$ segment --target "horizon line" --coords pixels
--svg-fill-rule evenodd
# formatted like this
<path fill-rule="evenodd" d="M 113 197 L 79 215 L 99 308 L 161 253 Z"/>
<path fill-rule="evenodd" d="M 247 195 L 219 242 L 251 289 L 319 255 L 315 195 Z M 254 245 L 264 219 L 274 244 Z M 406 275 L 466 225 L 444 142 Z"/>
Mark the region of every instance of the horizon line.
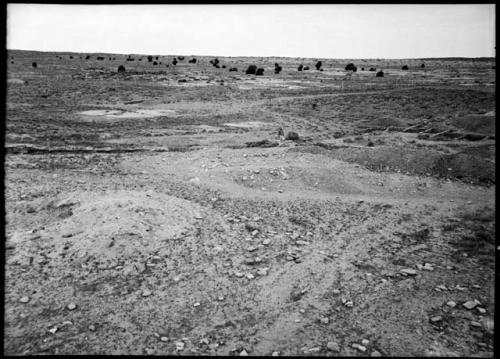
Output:
<path fill-rule="evenodd" d="M 262 56 L 256 55 L 221 55 L 183 54 L 163 54 L 153 53 L 135 53 L 131 52 L 127 53 L 113 52 L 95 51 L 91 52 L 87 51 L 61 50 L 52 50 L 48 51 L 46 50 L 24 49 L 12 49 L 6 48 L 7 51 L 27 51 L 45 53 L 63 53 L 86 54 L 121 55 L 125 56 L 129 55 L 144 56 L 177 56 L 220 57 L 225 57 L 236 58 L 240 57 L 263 58 L 284 58 L 319 59 L 328 59 L 332 60 L 351 59 L 376 60 L 413 60 L 446 59 L 496 59 L 496 57 L 484 56 L 477 56 L 473 57 L 469 56 L 444 56 L 422 57 L 334 57 L 313 57 L 293 56 L 271 55 Z"/>

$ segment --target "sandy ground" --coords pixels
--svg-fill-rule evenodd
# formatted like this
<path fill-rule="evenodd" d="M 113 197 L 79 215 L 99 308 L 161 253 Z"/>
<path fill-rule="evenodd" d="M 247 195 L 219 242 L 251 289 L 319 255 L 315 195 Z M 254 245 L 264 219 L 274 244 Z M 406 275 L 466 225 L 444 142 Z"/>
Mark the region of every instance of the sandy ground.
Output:
<path fill-rule="evenodd" d="M 251 77 L 240 72 L 249 59 L 231 59 L 241 69 L 237 75 L 211 68 L 203 58 L 195 67 L 162 68 L 163 73 L 154 74 L 145 60 L 120 78 L 108 64 L 94 77 L 92 68 L 104 62 L 61 59 L 50 53 L 10 52 L 15 64 L 9 66 L 5 171 L 6 237 L 4 355 L 50 354 L 389 356 L 459 356 L 492 357 L 495 308 L 495 95 L 487 85 L 494 80 L 489 69 L 458 60 L 453 63 L 465 84 L 457 85 L 443 69 L 441 60 L 427 61 L 426 70 L 402 71 L 396 60 L 381 83 L 367 71 L 346 80 L 340 64 L 324 62 L 325 71 L 297 73 L 298 59 L 288 59 L 282 74 Z M 299 141 L 285 140 L 276 135 L 279 127 L 299 133 Z M 204 86 L 187 86 L 177 78 L 200 83 Z M 37 58 L 39 66 L 34 72 L 27 66 Z"/>

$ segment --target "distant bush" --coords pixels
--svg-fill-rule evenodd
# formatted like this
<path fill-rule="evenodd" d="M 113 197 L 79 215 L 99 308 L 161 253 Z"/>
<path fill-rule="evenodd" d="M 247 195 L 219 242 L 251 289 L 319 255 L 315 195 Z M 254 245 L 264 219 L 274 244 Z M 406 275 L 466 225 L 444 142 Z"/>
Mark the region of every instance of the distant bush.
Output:
<path fill-rule="evenodd" d="M 259 68 L 257 69 L 255 74 L 258 76 L 260 76 L 264 75 L 264 70 L 263 68 Z"/>
<path fill-rule="evenodd" d="M 182 56 L 178 56 L 178 58 L 177 56 L 178 60 L 182 61 L 183 59 L 184 61 L 184 57 Z M 157 57 L 157 59 L 158 59 L 158 58 Z"/>
<path fill-rule="evenodd" d="M 155 61 L 154 60 L 153 65 L 157 65 L 159 64 Z"/>
<path fill-rule="evenodd" d="M 320 69 L 322 65 L 322 62 L 320 61 L 318 61 L 315 66 L 317 70 L 321 70 Z"/>
<path fill-rule="evenodd" d="M 226 68 L 226 65 L 222 65 L 222 68 Z"/>
<path fill-rule="evenodd" d="M 37 62 L 33 62 L 32 65 L 32 67 L 37 68 Z"/>
<path fill-rule="evenodd" d="M 303 70 L 303 66 L 304 65 L 300 64 L 297 69 L 298 71 L 302 71 Z"/>
<path fill-rule="evenodd" d="M 73 56 L 69 56 L 70 59 L 73 59 Z"/>
<path fill-rule="evenodd" d="M 368 70 L 371 71 L 376 71 L 376 69 L 372 67 Z"/>
<path fill-rule="evenodd" d="M 218 67 L 216 66 L 220 63 L 219 62 L 218 58 L 213 59 L 215 60 L 210 60 L 210 62 L 214 67 Z"/>
<path fill-rule="evenodd" d="M 282 67 L 277 63 L 275 63 L 275 74 L 278 74 L 282 71 Z"/>
<path fill-rule="evenodd" d="M 376 73 L 376 77 L 384 77 L 384 72 L 382 71 L 380 71 Z"/>
<path fill-rule="evenodd" d="M 104 60 L 104 57 L 97 57 L 97 60 L 102 60 L 100 61 Z"/>
<path fill-rule="evenodd" d="M 362 66 L 361 71 L 365 71 L 365 68 L 363 67 Z"/>
<path fill-rule="evenodd" d="M 118 73 L 122 73 L 127 71 L 126 70 L 124 66 L 122 65 L 121 64 L 118 68 Z"/>
<path fill-rule="evenodd" d="M 148 62 L 152 62 L 153 60 L 153 56 L 149 55 L 151 56 L 147 56 Z"/>
<path fill-rule="evenodd" d="M 197 61 L 197 59 L 195 58 L 192 59 L 187 62 L 192 63 L 196 63 Z"/>
<path fill-rule="evenodd" d="M 288 132 L 286 136 L 286 140 L 290 140 L 295 141 L 299 140 L 299 136 L 296 132 L 290 131 L 292 132 Z"/>
<path fill-rule="evenodd" d="M 402 70 L 408 70 L 409 69 L 407 65 L 403 65 L 405 66 L 402 66 Z"/>
<path fill-rule="evenodd" d="M 176 65 L 178 61 L 177 60 L 175 57 L 172 62 L 173 65 Z"/>
<path fill-rule="evenodd" d="M 347 71 L 351 71 L 355 72 L 357 71 L 357 67 L 352 63 L 350 63 L 346 65 L 345 70 Z"/>
<path fill-rule="evenodd" d="M 231 72 L 235 72 L 239 70 L 238 69 L 234 67 L 232 67 L 228 70 Z"/>
<path fill-rule="evenodd" d="M 309 70 L 309 66 L 306 66 L 302 69 L 305 71 Z"/>
<path fill-rule="evenodd" d="M 134 58 L 128 57 L 130 58 L 125 59 L 128 61 L 134 61 Z"/>
<path fill-rule="evenodd" d="M 257 69 L 256 65 L 249 65 L 246 71 L 246 74 L 250 74 L 255 75 L 257 70 Z"/>
<path fill-rule="evenodd" d="M 420 67 L 423 68 L 425 68 L 425 64 L 423 62 Z"/>

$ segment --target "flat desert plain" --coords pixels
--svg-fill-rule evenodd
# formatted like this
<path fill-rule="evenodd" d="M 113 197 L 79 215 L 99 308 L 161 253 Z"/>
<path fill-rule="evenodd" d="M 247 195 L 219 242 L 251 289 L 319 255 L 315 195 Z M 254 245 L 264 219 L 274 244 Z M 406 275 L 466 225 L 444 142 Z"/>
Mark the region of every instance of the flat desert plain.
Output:
<path fill-rule="evenodd" d="M 213 57 L 186 56 L 173 65 L 174 54 L 148 60 L 146 55 L 55 53 L 10 50 L 7 55 L 5 162 L 5 210 L 4 355 L 52 354 L 388 356 L 459 356 L 492 357 L 495 307 L 495 59 L 414 59 L 410 60 L 219 57 L 219 69 L 212 65 Z M 263 76 L 247 75 L 244 71 L 252 64 L 264 69 Z M 345 71 L 347 63 L 355 63 L 357 72 Z M 311 67 L 306 71 L 297 71 L 299 64 Z M 298 133 L 298 139 L 287 139 L 290 132 Z M 321 59 L 323 72 L 314 68 Z M 275 62 L 283 68 L 275 75 Z"/>

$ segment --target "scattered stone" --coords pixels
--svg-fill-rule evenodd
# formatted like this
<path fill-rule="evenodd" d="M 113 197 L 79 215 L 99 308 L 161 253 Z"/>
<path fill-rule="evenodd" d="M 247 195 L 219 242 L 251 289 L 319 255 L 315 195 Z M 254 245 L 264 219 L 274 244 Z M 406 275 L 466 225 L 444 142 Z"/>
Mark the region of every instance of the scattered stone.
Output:
<path fill-rule="evenodd" d="M 447 291 L 448 289 L 447 287 L 443 285 L 440 285 L 435 288 L 435 289 L 439 291 Z"/>
<path fill-rule="evenodd" d="M 408 268 L 407 268 L 400 270 L 400 273 L 406 276 L 415 276 L 417 274 L 416 270 Z"/>
<path fill-rule="evenodd" d="M 318 353 L 322 350 L 321 349 L 320 347 L 313 347 L 315 348 L 311 348 L 306 351 L 309 354 L 316 353 Z"/>
<path fill-rule="evenodd" d="M 183 350 L 185 345 L 184 342 L 178 341 L 180 342 L 176 342 L 175 344 L 176 348 L 177 351 L 181 351 Z"/>
<path fill-rule="evenodd" d="M 481 323 L 480 323 L 476 321 L 471 321 L 470 325 L 474 327 L 480 328 L 481 327 L 482 327 Z"/>
<path fill-rule="evenodd" d="M 273 353 L 270 355 L 274 357 L 279 356 L 279 352 L 277 351 L 273 351 L 275 352 L 271 352 Z"/>
<path fill-rule="evenodd" d="M 434 268 L 431 264 L 427 263 L 426 262 L 422 268 L 425 270 L 429 271 L 433 271 L 434 269 Z"/>
<path fill-rule="evenodd" d="M 250 246 L 252 247 L 249 247 L 248 246 L 247 251 L 252 252 L 256 251 L 258 248 L 256 247 Z"/>
<path fill-rule="evenodd" d="M 241 278 L 245 275 L 244 274 L 240 272 L 236 272 L 235 275 L 236 277 Z"/>
<path fill-rule="evenodd" d="M 28 303 L 30 299 L 29 297 L 25 296 L 19 299 L 21 300 L 18 300 L 22 303 Z"/>
<path fill-rule="evenodd" d="M 342 292 L 338 289 L 335 289 L 331 292 L 335 295 L 338 295 Z"/>
<path fill-rule="evenodd" d="M 210 343 L 208 339 L 206 338 L 204 338 L 200 340 L 200 344 L 202 344 L 209 345 Z"/>
<path fill-rule="evenodd" d="M 479 304 L 475 301 L 468 301 L 463 304 L 463 305 L 466 309 L 471 310 L 477 306 Z"/>
<path fill-rule="evenodd" d="M 74 303 L 72 302 L 67 305 L 67 309 L 71 311 L 77 308 L 77 305 Z"/>
<path fill-rule="evenodd" d="M 160 340 L 163 342 L 167 342 L 168 341 L 168 337 L 163 336 L 159 338 L 161 339 Z"/>
<path fill-rule="evenodd" d="M 255 278 L 253 274 L 249 273 L 246 275 L 247 280 L 248 279 L 251 280 Z"/>
<path fill-rule="evenodd" d="M 265 267 L 267 268 L 262 268 L 258 269 L 257 274 L 261 276 L 267 276 L 268 274 L 269 268 Z"/>
<path fill-rule="evenodd" d="M 144 290 L 146 291 L 143 291 L 141 295 L 143 296 L 141 297 L 147 297 L 151 295 L 152 293 L 152 292 L 148 290 Z"/>
<path fill-rule="evenodd" d="M 93 332 L 96 330 L 96 327 L 92 324 L 88 326 L 88 329 Z"/>
<path fill-rule="evenodd" d="M 338 344 L 339 343 L 333 342 L 335 341 L 331 341 L 327 343 L 327 349 L 334 352 L 340 352 L 340 348 Z"/>
<path fill-rule="evenodd" d="M 306 241 L 301 240 L 297 240 L 295 243 L 297 244 L 295 245 L 309 245 L 310 243 Z"/>
<path fill-rule="evenodd" d="M 472 287 L 476 289 L 481 289 L 481 286 L 479 285 L 473 285 Z"/>
<path fill-rule="evenodd" d="M 476 307 L 476 308 L 480 314 L 484 314 L 486 313 L 486 309 L 481 307 Z"/>
<path fill-rule="evenodd" d="M 61 326 L 72 325 L 74 324 L 70 321 L 65 321 L 63 322 L 62 322 Z"/>
<path fill-rule="evenodd" d="M 266 246 L 270 244 L 271 242 L 272 241 L 268 238 L 267 238 L 263 240 L 262 243 L 262 244 Z"/>
<path fill-rule="evenodd" d="M 370 343 L 368 339 L 363 339 L 362 342 L 363 347 L 364 346 L 368 346 L 369 344 Z"/>
<path fill-rule="evenodd" d="M 153 355 L 155 354 L 155 350 L 151 348 L 146 348 L 145 350 L 147 355 Z"/>
<path fill-rule="evenodd" d="M 352 348 L 357 349 L 362 352 L 365 352 L 366 351 L 366 347 L 364 347 L 364 346 L 357 343 L 353 343 L 352 346 Z"/>
<path fill-rule="evenodd" d="M 345 302 L 344 305 L 345 306 L 349 308 L 352 308 L 353 306 L 353 302 L 350 300 L 349 300 Z"/>
<path fill-rule="evenodd" d="M 433 323 L 441 322 L 443 318 L 441 317 L 443 316 L 433 316 L 435 317 L 431 317 L 430 320 Z"/>
<path fill-rule="evenodd" d="M 326 317 L 322 317 L 324 318 L 320 318 L 320 322 L 323 324 L 327 324 L 329 323 L 329 319 Z"/>
<path fill-rule="evenodd" d="M 173 281 L 177 283 L 178 282 L 182 279 L 178 276 L 177 276 L 173 278 Z"/>
<path fill-rule="evenodd" d="M 456 306 L 456 302 L 452 301 L 449 301 L 446 303 L 449 307 L 454 308 Z"/>
<path fill-rule="evenodd" d="M 197 302 L 192 305 L 195 307 L 197 307 L 201 305 L 199 302 Z"/>
<path fill-rule="evenodd" d="M 252 231 L 251 235 L 254 236 L 255 236 L 260 232 L 257 230 L 253 230 L 255 231 Z"/>
<path fill-rule="evenodd" d="M 222 296 L 220 296 L 217 298 L 219 301 L 223 301 L 225 299 L 224 296 L 220 295 Z"/>
<path fill-rule="evenodd" d="M 49 332 L 53 334 L 54 334 L 58 331 L 58 327 L 57 326 L 53 326 L 55 327 L 49 329 Z"/>
<path fill-rule="evenodd" d="M 382 355 L 380 352 L 375 350 L 375 352 L 374 350 L 371 354 L 371 357 L 381 357 Z"/>

